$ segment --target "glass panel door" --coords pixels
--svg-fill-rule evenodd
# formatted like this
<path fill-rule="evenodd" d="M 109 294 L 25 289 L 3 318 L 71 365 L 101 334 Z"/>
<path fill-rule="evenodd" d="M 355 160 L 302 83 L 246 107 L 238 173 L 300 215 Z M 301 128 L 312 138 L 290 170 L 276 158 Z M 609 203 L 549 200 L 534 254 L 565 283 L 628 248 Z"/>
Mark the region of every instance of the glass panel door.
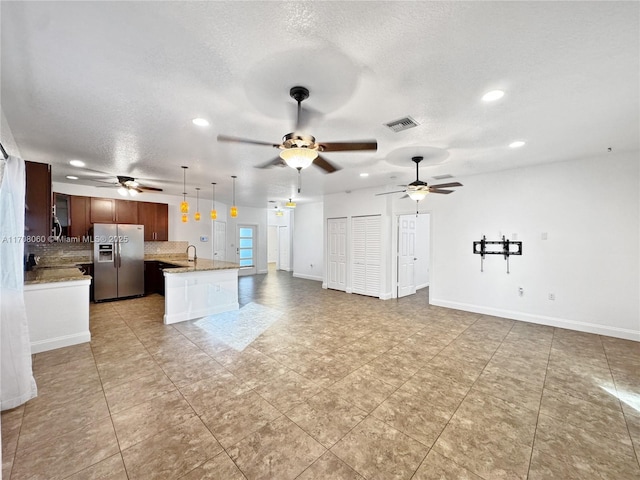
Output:
<path fill-rule="evenodd" d="M 240 268 L 239 275 L 252 275 L 257 272 L 256 263 L 256 234 L 255 236 L 256 227 L 252 225 L 240 225 L 238 228 L 238 246 L 237 251 Z"/>

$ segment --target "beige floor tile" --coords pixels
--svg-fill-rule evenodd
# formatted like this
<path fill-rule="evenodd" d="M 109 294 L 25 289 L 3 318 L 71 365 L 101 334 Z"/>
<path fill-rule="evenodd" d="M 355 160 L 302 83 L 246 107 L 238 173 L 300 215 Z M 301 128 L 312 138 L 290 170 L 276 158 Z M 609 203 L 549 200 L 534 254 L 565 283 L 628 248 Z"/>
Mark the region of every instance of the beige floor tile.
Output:
<path fill-rule="evenodd" d="M 192 417 L 183 423 L 164 430 L 123 451 L 122 454 L 128 475 L 130 480 L 163 480 L 180 477 L 222 452 L 222 448 L 210 432 L 202 423 L 198 417 Z"/>
<path fill-rule="evenodd" d="M 220 405 L 237 395 L 244 393 L 252 389 L 229 372 L 223 372 L 214 375 L 194 383 L 180 387 L 180 391 L 191 405 L 198 415 L 202 415 L 210 411 L 217 411 Z"/>
<path fill-rule="evenodd" d="M 286 417 L 282 416 L 266 425 L 226 451 L 249 480 L 269 480 L 273 479 L 284 480 L 294 479 L 306 469 L 327 450 Z"/>
<path fill-rule="evenodd" d="M 284 373 L 267 384 L 256 388 L 254 391 L 261 396 L 282 413 L 284 413 L 302 403 L 308 398 L 320 392 L 322 387 L 292 371 Z"/>
<path fill-rule="evenodd" d="M 365 479 L 337 457 L 330 452 L 326 452 L 300 475 L 296 480 L 365 480 Z"/>
<path fill-rule="evenodd" d="M 226 453 L 221 451 L 218 455 L 199 466 L 184 476 L 179 478 L 182 480 L 210 480 L 214 479 L 227 480 L 246 480 L 246 478 Z"/>
<path fill-rule="evenodd" d="M 112 415 L 113 422 L 121 449 L 124 450 L 166 429 L 186 422 L 195 416 L 195 412 L 178 391 L 173 391 Z"/>
<path fill-rule="evenodd" d="M 324 391 L 285 413 L 289 418 L 325 447 L 330 448 L 356 425 L 366 417 L 367 413 L 331 392 Z"/>
<path fill-rule="evenodd" d="M 67 480 L 128 480 L 121 454 L 119 453 L 115 455 L 99 462 L 67 478 Z"/>
<path fill-rule="evenodd" d="M 175 356 L 170 359 L 159 361 L 159 365 L 172 382 L 179 388 L 199 381 L 217 374 L 224 373 L 225 369 L 216 361 L 203 352 L 185 359 L 180 356 Z"/>
<path fill-rule="evenodd" d="M 281 415 L 277 409 L 253 391 L 249 391 L 232 397 L 214 409 L 206 411 L 200 418 L 223 446 L 227 449 L 248 435 L 254 432 Z"/>
<path fill-rule="evenodd" d="M 462 384 L 430 372 L 428 367 L 419 371 L 410 379 L 400 387 L 400 391 L 406 392 L 418 397 L 425 402 L 436 406 L 453 413 L 470 390 L 470 385 Z"/>
<path fill-rule="evenodd" d="M 590 478 L 625 479 L 638 478 L 640 474 L 640 468 L 633 450 L 631 446 L 615 440 L 592 430 L 586 430 L 565 422 L 540 414 L 537 431 L 531 467 L 531 478 L 542 479 L 546 478 L 579 479 Z"/>
<path fill-rule="evenodd" d="M 111 414 L 115 413 L 132 407 L 150 400 L 154 398 L 176 390 L 175 386 L 161 370 L 157 369 L 150 374 L 115 386 L 105 386 L 104 391 Z"/>
<path fill-rule="evenodd" d="M 427 453 L 428 448 L 381 421 L 369 416 L 334 446 L 330 451 L 366 478 L 410 479 Z"/>
<path fill-rule="evenodd" d="M 2 414 L 3 478 L 90 479 L 182 478 L 269 479 L 384 479 L 388 478 L 490 480 L 506 478 L 585 480 L 592 478 L 623 480 L 640 477 L 640 343 L 516 321 L 429 305 L 428 288 L 392 302 L 322 289 L 318 282 L 294 278 L 288 271 L 239 278 L 240 304 L 254 303 L 274 311 L 280 318 L 241 352 L 215 338 L 210 327 L 199 321 L 163 325 L 164 299 L 161 295 L 90 305 L 92 342 L 32 356 L 39 396 L 22 407 Z"/>
<path fill-rule="evenodd" d="M 331 391 L 339 395 L 344 399 L 361 409 L 367 412 L 371 412 L 390 395 L 398 388 L 381 380 L 374 376 L 370 371 L 363 369 L 359 369 L 347 376 L 330 387 Z"/>
<path fill-rule="evenodd" d="M 399 389 L 374 410 L 371 415 L 375 417 L 426 446 L 431 447 L 445 427 L 453 412 L 427 403 L 421 399 Z"/>
<path fill-rule="evenodd" d="M 99 392 L 82 397 L 77 400 L 73 400 L 55 408 L 47 409 L 30 410 L 25 413 L 20 431 L 20 448 L 27 448 L 43 438 L 54 438 L 96 421 L 109 417 L 109 412 L 103 392 Z"/>
<path fill-rule="evenodd" d="M 567 394 L 545 389 L 542 398 L 540 413 L 556 419 L 560 421 L 564 421 L 583 429 L 590 430 L 624 443 L 631 445 L 631 442 L 623 413 L 619 404 L 617 409 L 605 408 L 599 405 Z"/>
<path fill-rule="evenodd" d="M 482 395 L 476 392 L 468 395 L 434 445 L 433 449 L 463 467 L 484 478 L 500 479 L 513 478 L 526 479 L 536 426 L 537 412 L 531 411 L 488 395 Z"/>
<path fill-rule="evenodd" d="M 431 450 L 414 475 L 411 480 L 483 480 L 483 479 L 433 450 Z"/>
<path fill-rule="evenodd" d="M 39 478 L 50 480 L 62 479 L 67 477 L 118 453 L 118 445 L 110 418 L 106 418 L 97 422 L 89 424 L 65 434 L 50 439 L 45 437 L 27 447 L 18 449 L 14 461 L 11 479 L 16 480 Z"/>
<path fill-rule="evenodd" d="M 493 371 L 485 371 L 478 379 L 471 391 L 494 396 L 509 402 L 537 412 L 540 406 L 543 388 L 518 378 L 500 374 Z"/>
<path fill-rule="evenodd" d="M 33 363 L 34 371 L 42 368 L 53 367 L 73 361 L 79 360 L 92 362 L 94 361 L 90 343 L 84 343 L 82 344 L 70 346 L 36 354 Z"/>

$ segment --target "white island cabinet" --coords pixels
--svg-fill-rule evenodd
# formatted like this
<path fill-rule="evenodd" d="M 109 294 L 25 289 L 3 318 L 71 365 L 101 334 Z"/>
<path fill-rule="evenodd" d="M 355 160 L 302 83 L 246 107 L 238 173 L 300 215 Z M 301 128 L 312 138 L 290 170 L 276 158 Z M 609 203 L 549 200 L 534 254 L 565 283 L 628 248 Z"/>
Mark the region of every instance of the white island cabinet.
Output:
<path fill-rule="evenodd" d="M 210 315 L 239 309 L 238 294 L 238 265 L 233 263 L 209 260 L 198 260 L 194 262 L 171 262 L 178 265 L 173 268 L 163 269 L 165 285 L 165 305 L 164 324 L 170 324 L 200 318 Z"/>
<path fill-rule="evenodd" d="M 89 290 L 92 277 L 83 275 L 77 267 L 68 268 L 40 269 L 25 274 L 24 297 L 30 336 L 32 354 L 69 346 L 90 341 L 91 337 L 89 327 Z"/>

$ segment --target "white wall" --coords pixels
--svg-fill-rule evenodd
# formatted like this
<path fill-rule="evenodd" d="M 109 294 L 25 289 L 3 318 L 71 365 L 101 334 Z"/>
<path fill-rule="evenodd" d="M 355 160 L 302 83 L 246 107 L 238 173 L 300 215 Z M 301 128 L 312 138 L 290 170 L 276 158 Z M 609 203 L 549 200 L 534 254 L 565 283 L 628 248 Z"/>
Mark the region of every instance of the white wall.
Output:
<path fill-rule="evenodd" d="M 416 244 L 415 249 L 416 253 L 415 274 L 416 289 L 424 288 L 429 286 L 430 258 L 430 244 L 431 240 L 430 223 L 430 214 L 419 214 L 416 225 Z"/>
<path fill-rule="evenodd" d="M 608 154 L 598 157 L 468 177 L 457 193 L 432 199 L 432 270 L 430 300 L 432 304 L 578 330 L 640 340 L 640 255 L 639 163 L 637 155 Z M 490 240 L 498 240 L 503 235 L 523 242 L 523 255 L 510 257 L 510 274 L 506 274 L 506 263 L 501 255 L 486 256 L 483 274 L 480 270 L 480 256 L 472 253 L 472 241 L 481 239 L 483 234 Z M 524 296 L 518 296 L 518 287 L 524 288 Z M 549 300 L 549 293 L 555 294 L 555 300 Z"/>
<path fill-rule="evenodd" d="M 322 201 L 317 203 L 299 204 L 295 211 L 295 226 L 293 234 L 293 276 L 296 277 L 322 281 L 324 274 L 324 255 L 323 248 L 325 232 L 324 224 L 326 225 L 323 215 L 324 210 Z"/>

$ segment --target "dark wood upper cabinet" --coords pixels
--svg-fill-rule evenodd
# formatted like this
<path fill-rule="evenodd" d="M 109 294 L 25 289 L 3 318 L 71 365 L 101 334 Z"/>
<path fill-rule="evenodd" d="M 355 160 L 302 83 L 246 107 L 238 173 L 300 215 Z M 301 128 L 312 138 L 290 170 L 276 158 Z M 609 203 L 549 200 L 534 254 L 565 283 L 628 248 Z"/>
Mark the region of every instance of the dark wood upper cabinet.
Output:
<path fill-rule="evenodd" d="M 144 235 L 145 241 L 168 241 L 168 205 L 164 204 L 147 202 L 138 202 L 138 218 L 140 223 L 144 225 Z"/>
<path fill-rule="evenodd" d="M 115 204 L 114 199 L 110 199 L 91 197 L 90 200 L 90 220 L 92 224 L 97 223 L 115 223 Z"/>
<path fill-rule="evenodd" d="M 89 235 L 91 226 L 91 197 L 77 196 L 69 195 L 69 216 L 70 220 L 69 229 L 69 236 L 74 237 L 84 237 Z"/>
<path fill-rule="evenodd" d="M 52 201 L 51 178 L 51 170 L 48 164 L 25 161 L 26 184 L 25 201 L 25 236 L 42 238 L 39 240 L 33 240 L 38 243 L 44 243 L 51 234 L 52 222 Z"/>
<path fill-rule="evenodd" d="M 138 204 L 140 202 L 125 200 L 115 199 L 115 217 L 116 223 L 127 224 L 138 224 Z"/>

